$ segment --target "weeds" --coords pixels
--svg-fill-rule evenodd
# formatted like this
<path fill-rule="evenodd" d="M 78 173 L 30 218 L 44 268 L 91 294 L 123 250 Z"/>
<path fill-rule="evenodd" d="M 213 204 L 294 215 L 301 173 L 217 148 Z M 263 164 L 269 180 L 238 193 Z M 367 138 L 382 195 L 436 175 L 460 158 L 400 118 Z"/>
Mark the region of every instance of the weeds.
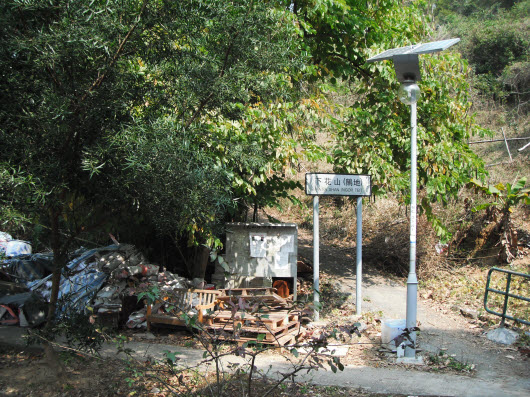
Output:
<path fill-rule="evenodd" d="M 434 366 L 433 370 L 439 370 L 448 369 L 453 370 L 459 372 L 466 372 L 468 373 L 474 370 L 475 366 L 474 364 L 464 363 L 456 359 L 454 355 L 450 355 L 444 351 L 439 351 L 438 353 L 429 355 L 428 357 L 429 361 L 429 365 Z"/>

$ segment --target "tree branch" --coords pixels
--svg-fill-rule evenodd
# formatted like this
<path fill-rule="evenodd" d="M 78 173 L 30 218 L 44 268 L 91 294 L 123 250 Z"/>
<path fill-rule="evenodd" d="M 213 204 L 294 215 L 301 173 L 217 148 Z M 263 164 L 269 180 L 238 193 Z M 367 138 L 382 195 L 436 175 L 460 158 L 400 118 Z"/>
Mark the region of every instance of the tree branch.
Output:
<path fill-rule="evenodd" d="M 228 65 L 228 61 L 236 40 L 240 33 L 238 30 L 234 35 L 230 44 L 225 51 L 225 53 L 223 61 L 223 65 L 218 75 L 218 79 L 222 78 L 226 71 Z M 203 99 L 194 113 L 190 119 L 185 125 L 185 128 L 187 128 L 197 119 L 204 108 L 208 103 L 214 95 L 214 91 L 211 91 L 207 97 Z M 247 12 L 244 19 L 246 19 L 250 13 L 253 7 L 253 2 L 252 0 L 247 8 Z"/>
<path fill-rule="evenodd" d="M 327 53 L 328 56 L 334 58 L 332 57 L 338 58 L 344 60 L 348 62 L 360 73 L 364 76 L 364 77 L 369 78 L 373 77 L 371 73 L 362 68 L 353 61 L 351 60 L 347 57 L 341 54 L 337 53 Z"/>
<path fill-rule="evenodd" d="M 105 71 L 97 77 L 97 78 L 74 106 L 74 113 L 77 117 L 80 108 L 84 101 L 86 100 L 90 93 L 100 87 L 108 75 L 111 69 L 115 64 L 121 55 L 126 44 L 129 40 L 132 34 L 140 23 L 141 17 L 145 11 L 147 4 L 149 0 L 143 0 L 142 6 L 135 22 L 124 37 L 114 55 L 107 66 Z M 76 130 L 71 132 L 65 141 L 62 149 L 64 152 L 72 140 L 75 139 L 75 147 L 77 147 L 80 139 L 80 133 Z"/>
<path fill-rule="evenodd" d="M 80 105 L 88 96 L 91 92 L 100 87 L 103 82 L 108 75 L 110 70 L 118 60 L 126 44 L 129 40 L 132 34 L 135 30 L 139 24 L 142 16 L 145 11 L 148 1 L 149 0 L 144 0 L 140 11 L 138 15 L 137 20 L 129 30 L 128 32 L 121 42 L 116 52 L 108 65 L 106 69 L 94 82 L 89 89 L 88 89 L 79 102 Z"/>

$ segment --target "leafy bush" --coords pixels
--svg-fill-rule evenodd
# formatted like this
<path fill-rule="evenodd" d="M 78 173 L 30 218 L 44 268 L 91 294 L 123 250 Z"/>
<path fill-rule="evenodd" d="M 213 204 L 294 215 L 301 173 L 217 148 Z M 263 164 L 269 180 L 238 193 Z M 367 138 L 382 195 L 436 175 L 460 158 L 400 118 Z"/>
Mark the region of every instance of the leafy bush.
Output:
<path fill-rule="evenodd" d="M 471 180 L 470 184 L 477 192 L 481 192 L 491 199 L 491 201 L 477 206 L 473 209 L 474 212 L 486 209 L 488 218 L 496 224 L 493 232 L 500 234 L 499 242 L 504 249 L 500 253 L 501 259 L 506 262 L 510 262 L 518 255 L 518 241 L 516 227 L 512 224 L 511 215 L 515 206 L 520 203 L 524 203 L 530 206 L 530 188 L 525 188 L 527 178 L 523 177 L 514 184 L 506 183 L 506 185 L 500 183 L 494 186 L 484 184 L 474 179 Z"/>
<path fill-rule="evenodd" d="M 475 68 L 477 74 L 491 74 L 495 76 L 500 76 L 505 68 L 513 62 L 521 60 L 528 55 L 528 48 L 530 44 L 528 33 L 517 24 L 508 24 L 506 20 L 502 19 L 489 22 L 486 26 L 482 25 L 470 31 L 464 47 L 463 52 Z"/>
<path fill-rule="evenodd" d="M 463 57 L 468 59 L 476 74 L 475 86 L 482 94 L 498 100 L 509 99 L 518 104 L 525 100 L 520 94 L 528 90 L 528 81 L 525 77 L 526 64 L 530 59 L 530 26 L 527 21 L 530 14 L 530 1 L 526 0 L 518 2 L 510 1 L 497 2 L 493 1 L 480 2 L 472 0 L 461 2 L 442 1 L 437 4 L 439 8 L 437 13 L 438 21 L 447 24 L 448 29 L 456 36 L 461 37 L 462 41 L 457 49 L 462 53 Z"/>

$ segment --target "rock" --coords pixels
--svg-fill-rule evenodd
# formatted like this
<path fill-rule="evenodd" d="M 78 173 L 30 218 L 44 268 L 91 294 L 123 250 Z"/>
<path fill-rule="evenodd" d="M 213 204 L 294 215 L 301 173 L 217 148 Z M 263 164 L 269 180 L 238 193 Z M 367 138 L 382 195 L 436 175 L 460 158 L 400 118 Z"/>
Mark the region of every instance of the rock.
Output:
<path fill-rule="evenodd" d="M 478 319 L 483 322 L 487 322 L 488 320 L 488 319 L 487 315 L 483 313 L 484 314 L 479 315 Z"/>
<path fill-rule="evenodd" d="M 433 291 L 431 290 L 427 290 L 429 291 L 426 291 L 422 293 L 421 294 L 422 298 L 425 299 L 433 299 Z"/>
<path fill-rule="evenodd" d="M 149 332 L 145 332 L 147 333 L 140 333 L 136 334 L 137 337 L 144 338 L 149 340 L 153 340 L 157 338 L 156 337 L 153 333 Z"/>
<path fill-rule="evenodd" d="M 335 357 L 344 357 L 348 354 L 349 346 L 345 345 L 347 346 L 329 346 L 325 348 L 322 347 L 318 349 L 318 353 L 323 355 L 327 355 Z"/>
<path fill-rule="evenodd" d="M 478 312 L 475 310 L 467 308 L 464 307 L 459 309 L 461 314 L 465 317 L 474 319 L 478 319 Z"/>
<path fill-rule="evenodd" d="M 492 341 L 498 343 L 506 345 L 510 345 L 514 344 L 517 340 L 520 335 L 516 332 L 503 327 L 499 327 L 499 328 L 492 330 L 487 333 L 487 338 Z"/>
<path fill-rule="evenodd" d="M 363 322 L 357 322 L 353 325 L 356 326 L 358 331 L 361 333 L 367 330 L 367 324 Z"/>
<path fill-rule="evenodd" d="M 350 304 L 355 305 L 355 300 L 356 298 L 354 294 L 350 293 L 345 293 L 345 303 L 346 303 Z"/>

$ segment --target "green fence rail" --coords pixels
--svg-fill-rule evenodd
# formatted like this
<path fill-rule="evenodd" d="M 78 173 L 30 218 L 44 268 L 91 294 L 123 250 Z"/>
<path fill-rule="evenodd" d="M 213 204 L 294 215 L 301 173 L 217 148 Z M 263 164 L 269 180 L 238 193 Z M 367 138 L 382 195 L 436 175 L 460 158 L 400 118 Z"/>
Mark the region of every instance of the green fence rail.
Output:
<path fill-rule="evenodd" d="M 530 274 L 526 274 L 498 268 L 491 268 L 488 273 L 484 301 L 484 308 L 489 313 L 502 317 L 501 324 L 499 325 L 503 326 L 506 318 L 523 324 L 530 325 L 530 321 L 507 315 L 508 304 L 509 298 L 512 298 L 530 302 L 530 298 L 525 297 L 513 294 L 510 293 L 510 289 L 512 276 L 522 277 L 530 280 Z M 499 294 L 504 296 L 503 312 L 501 313 L 495 311 L 487 307 L 489 292 Z M 507 279 L 505 291 L 490 288 L 491 276 L 493 272 L 507 273 Z"/>

